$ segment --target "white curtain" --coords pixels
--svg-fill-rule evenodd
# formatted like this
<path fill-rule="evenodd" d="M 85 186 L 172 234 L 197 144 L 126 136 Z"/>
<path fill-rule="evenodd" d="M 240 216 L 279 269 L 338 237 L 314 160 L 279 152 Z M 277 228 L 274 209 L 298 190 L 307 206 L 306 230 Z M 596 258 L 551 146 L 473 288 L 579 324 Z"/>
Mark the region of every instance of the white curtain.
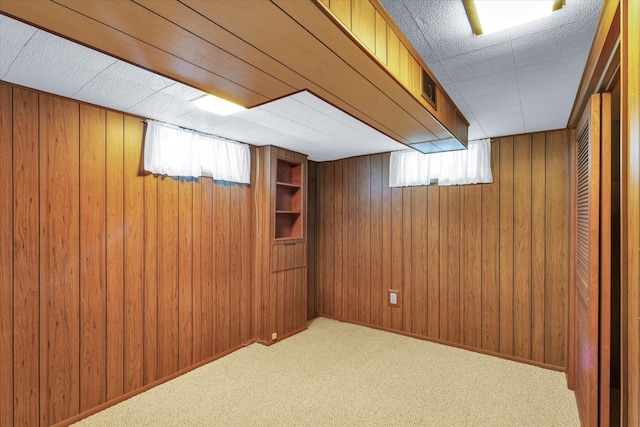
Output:
<path fill-rule="evenodd" d="M 440 186 L 460 185 L 493 182 L 491 170 L 491 145 L 489 139 L 469 141 L 467 150 L 453 151 L 440 153 L 424 154 L 414 150 L 392 152 L 390 159 L 389 187 L 428 185 L 432 180 L 437 179 Z"/>
<path fill-rule="evenodd" d="M 148 121 L 145 139 L 144 160 L 145 170 L 158 174 L 174 176 L 189 177 L 210 176 L 214 179 L 242 183 L 250 183 L 250 152 L 249 145 L 219 139 L 211 136 L 185 130 L 153 121 Z"/>

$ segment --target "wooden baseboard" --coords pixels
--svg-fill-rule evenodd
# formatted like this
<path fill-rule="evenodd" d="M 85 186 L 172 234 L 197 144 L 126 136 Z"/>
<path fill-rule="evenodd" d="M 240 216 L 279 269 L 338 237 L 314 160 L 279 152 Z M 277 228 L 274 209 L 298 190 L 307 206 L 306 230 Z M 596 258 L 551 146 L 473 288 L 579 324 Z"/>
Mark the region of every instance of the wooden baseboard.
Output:
<path fill-rule="evenodd" d="M 65 420 L 53 425 L 53 427 L 66 427 L 70 425 L 115 405 L 155 387 L 178 377 L 197 368 L 223 357 L 257 341 L 252 339 L 239 345 L 220 353 L 181 370 L 122 395 L 108 401 L 90 409 Z"/>
<path fill-rule="evenodd" d="M 416 334 L 361 322 L 343 319 L 322 314 L 317 316 L 367 327 L 393 333 L 418 339 L 445 345 L 471 351 L 478 353 L 535 366 L 560 372 L 565 372 L 564 367 L 558 366 L 521 358 L 500 353 L 468 346 L 461 344 L 428 337 Z"/>
<path fill-rule="evenodd" d="M 299 328 L 281 336 L 274 340 L 265 341 L 257 339 L 254 341 L 266 346 L 270 346 L 289 337 L 294 335 L 307 329 L 306 325 L 303 327 Z"/>

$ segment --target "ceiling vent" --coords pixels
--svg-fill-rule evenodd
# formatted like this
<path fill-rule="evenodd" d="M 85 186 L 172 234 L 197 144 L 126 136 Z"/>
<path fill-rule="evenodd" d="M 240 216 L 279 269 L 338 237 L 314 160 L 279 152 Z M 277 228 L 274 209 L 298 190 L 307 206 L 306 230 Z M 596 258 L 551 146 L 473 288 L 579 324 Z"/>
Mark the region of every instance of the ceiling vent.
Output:
<path fill-rule="evenodd" d="M 434 81 L 424 69 L 422 69 L 422 97 L 428 101 L 435 109 L 437 109 L 436 92 L 436 85 Z"/>

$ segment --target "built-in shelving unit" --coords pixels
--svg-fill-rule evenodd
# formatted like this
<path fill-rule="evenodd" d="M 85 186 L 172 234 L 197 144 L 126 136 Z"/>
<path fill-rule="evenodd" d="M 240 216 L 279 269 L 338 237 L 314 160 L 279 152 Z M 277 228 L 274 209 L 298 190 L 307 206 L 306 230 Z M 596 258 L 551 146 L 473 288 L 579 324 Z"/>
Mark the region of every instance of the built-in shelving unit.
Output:
<path fill-rule="evenodd" d="M 295 163 L 281 159 L 277 159 L 276 170 L 276 200 L 275 223 L 275 239 L 302 238 L 302 224 L 303 220 L 302 215 L 302 163 Z"/>
<path fill-rule="evenodd" d="M 254 157 L 256 164 L 252 184 L 255 209 L 254 221 L 252 225 L 255 245 L 253 252 L 254 267 L 252 271 L 255 288 L 253 293 L 254 305 L 262 307 L 260 317 L 255 322 L 256 333 L 261 343 L 270 344 L 306 328 L 306 265 L 307 243 L 306 220 L 307 176 L 307 159 L 305 155 L 273 146 L 261 146 L 254 149 Z"/>

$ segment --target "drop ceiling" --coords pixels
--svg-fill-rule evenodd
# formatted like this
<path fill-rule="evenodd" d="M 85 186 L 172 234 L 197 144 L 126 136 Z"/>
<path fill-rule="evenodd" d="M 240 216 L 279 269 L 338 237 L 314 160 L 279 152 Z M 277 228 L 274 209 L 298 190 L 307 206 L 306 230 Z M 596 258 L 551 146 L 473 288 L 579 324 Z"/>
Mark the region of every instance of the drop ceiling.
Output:
<path fill-rule="evenodd" d="M 604 0 L 567 0 L 564 8 L 545 18 L 491 34 L 473 36 L 462 0 L 379 0 L 383 5 L 469 122 L 469 140 L 565 128 L 570 114 Z"/>
<path fill-rule="evenodd" d="M 0 79 L 9 82 L 112 109 L 255 145 L 274 145 L 307 154 L 313 161 L 326 161 L 366 154 L 406 149 L 407 147 L 336 108 L 307 91 L 302 91 L 230 116 L 224 117 L 199 109 L 191 101 L 205 94 L 201 91 L 38 29 L 0 14 Z"/>
<path fill-rule="evenodd" d="M 358 112 L 346 113 L 335 106 L 340 101 L 310 83 L 308 91 L 303 81 L 295 87 L 276 82 L 271 86 L 288 94 L 269 102 L 272 96 L 252 95 L 261 100 L 255 107 L 232 116 L 222 117 L 197 109 L 190 101 L 202 95 L 204 91 L 157 74 L 0 14 L 0 79 L 6 81 L 102 106 L 257 145 L 272 144 L 308 154 L 311 160 L 323 161 L 406 148 L 392 132 L 382 132 L 358 119 Z M 602 4 L 602 0 L 568 0 L 564 9 L 556 12 L 549 18 L 486 36 L 472 36 L 461 0 L 381 0 L 382 3 L 470 123 L 469 140 L 565 127 L 573 102 Z"/>

